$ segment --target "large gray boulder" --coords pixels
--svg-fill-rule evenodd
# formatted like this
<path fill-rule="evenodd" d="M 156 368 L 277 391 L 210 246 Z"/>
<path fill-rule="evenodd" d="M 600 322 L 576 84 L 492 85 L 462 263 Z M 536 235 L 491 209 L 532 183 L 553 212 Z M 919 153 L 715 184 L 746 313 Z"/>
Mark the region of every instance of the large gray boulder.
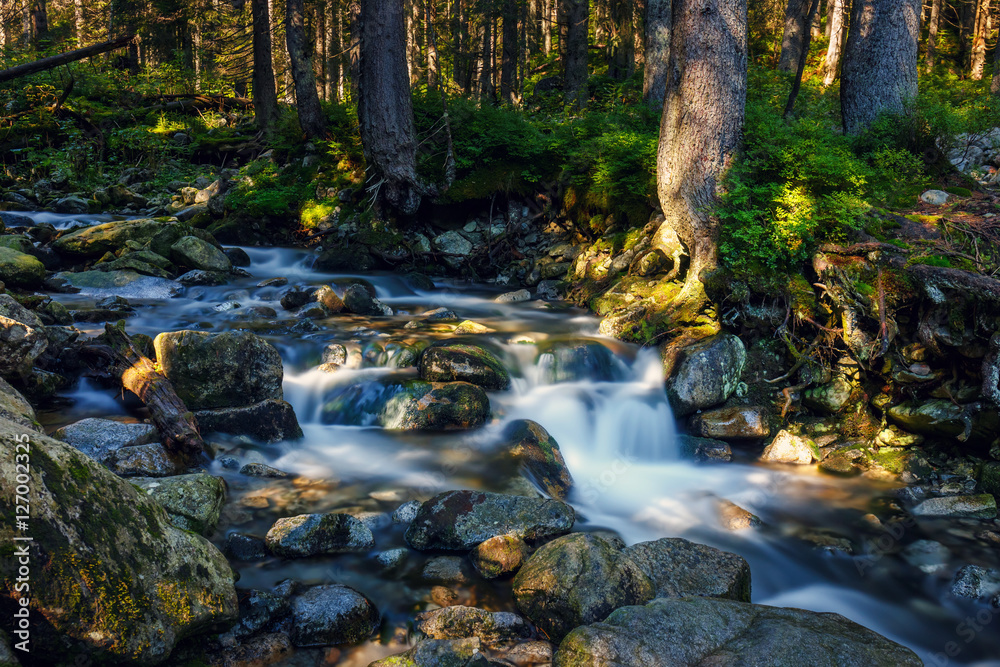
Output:
<path fill-rule="evenodd" d="M 275 347 L 255 334 L 240 331 L 214 334 L 192 331 L 160 333 L 154 340 L 157 360 L 185 405 L 192 410 L 210 409 L 248 405 L 269 399 L 283 399 L 282 386 L 283 370 L 280 355 Z"/>
<path fill-rule="evenodd" d="M 659 540 L 639 543 L 627 548 L 625 552 L 654 583 L 654 597 L 683 597 L 694 596 L 717 597 L 749 602 L 751 591 L 751 574 L 749 564 L 739 555 L 679 538 L 664 538 Z"/>
<path fill-rule="evenodd" d="M 735 390 L 740 381 L 741 374 L 746 361 L 746 352 L 743 342 L 737 337 L 728 333 L 720 333 L 669 354 L 664 350 L 665 358 L 673 357 L 666 380 L 667 395 L 675 414 L 681 417 L 725 402 Z"/>
<path fill-rule="evenodd" d="M 212 244 L 195 236 L 184 236 L 170 246 L 170 258 L 176 264 L 198 270 L 210 271 L 227 272 L 232 269 L 231 261 L 224 253 Z"/>
<path fill-rule="evenodd" d="M 291 600 L 293 620 L 291 636 L 293 644 L 298 647 L 360 643 L 368 639 L 380 624 L 381 618 L 378 610 L 372 602 L 358 591 L 343 585 L 314 586 Z"/>
<path fill-rule="evenodd" d="M 468 551 L 490 538 L 502 535 L 511 535 L 530 540 L 539 539 L 563 534 L 571 530 L 575 520 L 574 509 L 561 501 L 466 490 L 442 493 L 424 503 L 406 531 L 405 537 L 408 544 L 418 550 L 447 550 Z"/>
<path fill-rule="evenodd" d="M 55 430 L 53 437 L 69 444 L 100 463 L 106 463 L 114 452 L 124 447 L 132 447 L 158 442 L 158 433 L 154 425 L 141 423 L 127 423 L 103 418 L 88 418 Z"/>
<path fill-rule="evenodd" d="M 149 219 L 135 219 L 110 222 L 70 232 L 57 239 L 52 246 L 58 253 L 72 257 L 100 257 L 109 252 L 113 253 L 131 240 L 142 242 L 150 239 L 160 231 L 172 224 L 168 221 Z"/>
<path fill-rule="evenodd" d="M 178 641 L 238 618 L 234 574 L 224 556 L 204 537 L 173 527 L 161 505 L 69 445 L 33 432 L 26 439 L 24 427 L 0 418 L 0 439 L 15 452 L 15 443 L 26 442 L 30 447 L 31 514 L 28 531 L 17 530 L 13 520 L 0 525 L 0 541 L 16 546 L 15 536 L 30 535 L 34 541 L 25 544 L 31 568 L 31 590 L 29 611 L 33 619 L 31 639 L 35 659 L 50 665 L 73 665 L 80 654 L 99 662 L 128 662 L 153 665 L 165 661 Z M 17 474 L 14 455 L 0 458 L 0 512 L 14 518 Z M 13 609 L 22 594 L 14 590 L 19 560 L 12 557 L 0 561 L 0 605 Z"/>
<path fill-rule="evenodd" d="M 226 495 L 226 486 L 222 478 L 202 473 L 161 478 L 132 478 L 131 482 L 142 489 L 166 510 L 173 524 L 179 528 L 207 536 L 211 536 L 219 520 Z"/>
<path fill-rule="evenodd" d="M 835 665 L 839 667 L 919 667 L 924 664 L 912 651 L 837 614 L 765 606 L 720 599 L 700 598 L 660 599 L 644 605 L 619 608 L 604 621 L 576 628 L 563 639 L 555 656 L 554 667 L 657 667 L 672 665 L 800 667 L 804 665 Z"/>

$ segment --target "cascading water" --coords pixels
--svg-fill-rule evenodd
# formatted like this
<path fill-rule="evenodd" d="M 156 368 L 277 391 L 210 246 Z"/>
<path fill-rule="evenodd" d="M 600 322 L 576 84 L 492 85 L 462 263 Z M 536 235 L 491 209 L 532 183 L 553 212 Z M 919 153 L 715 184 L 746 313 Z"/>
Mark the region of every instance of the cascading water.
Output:
<path fill-rule="evenodd" d="M 364 275 L 380 299 L 398 311 L 396 317 L 372 319 L 340 315 L 305 328 L 275 304 L 282 288 L 256 286 L 265 279 L 284 276 L 292 286 L 328 284 L 347 277 L 312 271 L 310 254 L 302 250 L 244 248 L 252 260 L 249 277 L 221 287 L 189 287 L 172 299 L 157 291 L 133 294 L 139 312 L 128 321 L 129 332 L 151 334 L 177 329 L 222 330 L 246 327 L 271 340 L 280 350 L 285 366 L 284 396 L 294 407 L 306 436 L 300 441 L 267 446 L 239 441 L 229 443 L 245 458 L 253 457 L 316 481 L 314 489 L 298 489 L 290 502 L 276 491 L 271 502 L 289 502 L 292 510 L 317 511 L 354 506 L 359 498 L 414 494 L 424 497 L 454 488 L 502 489 L 497 452 L 505 426 L 517 418 L 537 421 L 557 439 L 577 484 L 569 500 L 579 512 L 581 529 L 611 528 L 629 542 L 679 535 L 740 553 L 752 564 L 754 602 L 838 612 L 914 649 L 930 664 L 988 664 L 1000 651 L 1000 619 L 993 615 L 969 636 L 964 621 L 984 610 L 947 597 L 945 580 L 921 574 L 883 547 L 858 557 L 820 552 L 794 536 L 826 530 L 850 536 L 852 527 L 843 517 L 864 515 L 872 499 L 892 494 L 884 484 L 748 463 L 695 464 L 682 457 L 657 354 L 597 336 L 597 321 L 582 311 L 541 302 L 494 304 L 495 288 L 443 284 L 428 292 L 412 288 L 398 275 Z M 441 306 L 495 330 L 475 337 L 475 342 L 491 346 L 512 370 L 512 389 L 490 394 L 494 418 L 486 427 L 472 432 L 426 434 L 392 431 L 375 425 L 375 408 L 395 384 L 416 377 L 412 369 L 394 367 L 389 342 L 435 341 L 450 337 L 450 326 L 407 329 L 405 324 L 424 312 Z M 412 615 L 407 582 L 384 581 L 368 556 L 338 556 L 335 567 L 310 560 L 240 566 L 241 586 L 268 587 L 288 576 L 302 581 L 334 579 L 363 589 L 390 618 L 404 622 Z M 124 413 L 116 394 L 83 382 L 64 396 L 75 404 L 42 416 L 52 427 L 84 417 Z M 760 515 L 764 527 L 734 532 L 723 529 L 717 513 L 722 498 Z M 343 343 L 354 361 L 334 372 L 316 369 L 328 344 Z M 379 547 L 402 546 L 400 531 L 391 525 L 375 530 Z M 55 295 L 72 308 L 86 308 L 104 293 Z M 344 664 L 363 664 L 384 652 L 374 643 L 357 650 Z M 216 463 L 212 472 L 226 476 L 236 497 L 246 492 L 245 482 Z M 278 318 L 247 319 L 246 308 L 267 305 L 278 310 Z M 215 307 L 233 300 L 241 308 L 220 312 Z M 263 533 L 271 516 L 250 524 Z M 950 641 L 960 650 L 952 656 L 945 653 Z M 55 226 L 67 226 L 66 219 L 52 219 Z"/>

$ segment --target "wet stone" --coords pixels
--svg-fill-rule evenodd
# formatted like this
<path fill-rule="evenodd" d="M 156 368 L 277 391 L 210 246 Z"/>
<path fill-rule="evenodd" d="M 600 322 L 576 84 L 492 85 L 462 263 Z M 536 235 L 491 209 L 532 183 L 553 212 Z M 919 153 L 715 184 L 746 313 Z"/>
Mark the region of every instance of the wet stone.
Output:
<path fill-rule="evenodd" d="M 989 569 L 976 565 L 964 565 L 956 574 L 951 584 L 950 591 L 953 596 L 974 600 L 994 598 L 1000 591 L 1000 571 Z"/>
<path fill-rule="evenodd" d="M 770 432 L 762 407 L 739 407 L 713 410 L 704 412 L 691 419 L 691 434 L 700 437 L 728 440 L 736 440 L 757 439 L 767 437 Z"/>
<path fill-rule="evenodd" d="M 759 460 L 764 462 L 808 465 L 822 457 L 815 442 L 810 439 L 782 430 L 764 450 Z"/>
<path fill-rule="evenodd" d="M 751 576 L 749 564 L 739 555 L 679 538 L 664 538 L 659 540 L 635 544 L 624 551 L 654 583 L 656 597 L 683 597 L 694 596 L 717 597 L 750 602 Z"/>
<path fill-rule="evenodd" d="M 183 470 L 183 465 L 174 459 L 160 443 L 121 448 L 117 450 L 107 458 L 105 463 L 111 471 L 123 477 L 167 477 L 178 474 Z"/>
<path fill-rule="evenodd" d="M 484 577 L 490 579 L 517 571 L 528 557 L 528 546 L 520 537 L 503 535 L 491 538 L 478 545 L 470 554 L 470 560 L 478 572 Z"/>
<path fill-rule="evenodd" d="M 226 495 L 225 483 L 221 478 L 202 473 L 161 478 L 132 478 L 132 483 L 140 487 L 166 510 L 173 524 L 182 529 L 209 536 L 213 533 L 219 518 Z"/>
<path fill-rule="evenodd" d="M 299 647 L 328 645 L 355 644 L 365 641 L 376 629 L 380 622 L 380 615 L 374 604 L 360 592 L 344 585 L 325 585 L 313 587 L 292 598 L 291 603 L 294 621 L 291 636 L 294 645 Z"/>
<path fill-rule="evenodd" d="M 268 532 L 265 540 L 269 549 L 276 555 L 288 558 L 365 551 L 374 546 L 374 538 L 370 530 L 359 520 L 348 514 L 307 514 L 277 520 Z"/>
<path fill-rule="evenodd" d="M 106 419 L 88 418 L 61 428 L 53 433 L 53 437 L 69 444 L 94 459 L 103 463 L 115 451 L 121 448 L 154 443 L 159 437 L 154 425 L 139 423 L 127 423 Z"/>
<path fill-rule="evenodd" d="M 292 478 L 291 474 L 268 465 L 261 463 L 249 463 L 242 466 L 239 471 L 242 474 L 251 477 L 255 477 L 277 479 L 283 479 Z"/>
<path fill-rule="evenodd" d="M 268 557 L 268 551 L 264 540 L 257 537 L 241 533 L 230 533 L 227 537 L 222 551 L 230 558 L 239 561 L 254 561 L 263 560 Z"/>
<path fill-rule="evenodd" d="M 419 365 L 421 378 L 431 382 L 453 382 L 457 381 L 468 382 L 492 391 L 500 391 L 509 388 L 511 380 L 509 373 L 498 358 L 486 349 L 476 346 L 461 344 L 428 347 L 422 354 Z"/>
<path fill-rule="evenodd" d="M 573 486 L 573 480 L 557 442 L 539 423 L 529 420 L 517 420 L 509 424 L 504 434 L 505 441 L 504 448 L 520 465 L 523 473 L 551 497 L 564 500 Z"/>
<path fill-rule="evenodd" d="M 453 639 L 476 637 L 488 645 L 531 638 L 533 631 L 531 627 L 520 615 L 509 612 L 491 612 L 473 607 L 457 605 L 418 614 L 415 625 L 418 630 L 433 639 Z"/>
<path fill-rule="evenodd" d="M 412 500 L 399 506 L 391 515 L 391 523 L 408 525 L 415 519 L 422 504 L 419 500 Z"/>
<path fill-rule="evenodd" d="M 424 581 L 431 583 L 448 585 L 461 584 L 469 584 L 472 580 L 472 573 L 464 558 L 454 556 L 439 556 L 428 561 L 423 568 L 421 575 Z"/>
<path fill-rule="evenodd" d="M 983 519 L 994 519 L 997 515 L 996 499 L 992 495 L 986 494 L 977 495 L 940 497 L 926 499 L 911 509 L 911 513 L 916 516 L 923 517 L 937 517 Z"/>

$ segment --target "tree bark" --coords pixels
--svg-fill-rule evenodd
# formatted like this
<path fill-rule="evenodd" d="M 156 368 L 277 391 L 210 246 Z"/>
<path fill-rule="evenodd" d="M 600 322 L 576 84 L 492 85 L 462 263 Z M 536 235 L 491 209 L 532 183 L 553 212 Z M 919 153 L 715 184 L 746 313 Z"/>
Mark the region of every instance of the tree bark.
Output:
<path fill-rule="evenodd" d="M 932 0 L 932 4 L 931 13 L 929 21 L 929 31 L 926 54 L 926 63 L 927 71 L 932 70 L 935 64 L 939 28 L 942 5 L 942 0 Z"/>
<path fill-rule="evenodd" d="M 62 65 L 129 45 L 135 39 L 134 35 L 129 35 L 117 39 L 34 61 L 5 70 L 0 71 L 0 82 L 11 80 L 19 77 L 54 68 Z"/>
<path fill-rule="evenodd" d="M 666 90 L 669 67 L 672 0 L 647 0 L 645 24 L 646 40 L 644 83 L 643 95 L 646 102 L 658 109 L 662 107 Z"/>
<path fill-rule="evenodd" d="M 48 23 L 48 14 L 46 0 L 31 0 L 31 18 L 33 38 L 36 43 L 41 39 L 45 37 L 49 30 Z"/>
<path fill-rule="evenodd" d="M 493 0 L 487 0 L 483 20 L 483 36 L 479 87 L 481 99 L 485 102 L 492 103 L 496 101 L 496 92 L 493 67 L 494 55 L 494 27 Z"/>
<path fill-rule="evenodd" d="M 958 5 L 955 10 L 958 12 L 959 32 L 959 37 L 958 64 L 963 67 L 969 62 L 971 41 L 975 28 L 977 0 L 958 0 Z"/>
<path fill-rule="evenodd" d="M 841 77 L 841 105 L 845 131 L 849 134 L 858 134 L 866 130 L 879 115 L 885 113 L 905 113 L 907 101 L 914 99 L 918 93 L 917 56 L 921 0 L 854 0 L 851 17 L 851 25 L 845 51 Z"/>
<path fill-rule="evenodd" d="M 76 38 L 78 47 L 84 45 L 84 17 L 83 13 L 82 0 L 73 0 L 74 16 L 73 24 L 74 26 L 74 37 Z"/>
<path fill-rule="evenodd" d="M 157 370 L 153 362 L 139 352 L 123 329 L 108 323 L 105 327 L 105 337 L 110 348 L 114 366 L 113 372 L 120 377 L 124 387 L 136 395 L 149 409 L 152 420 L 164 442 L 164 447 L 170 452 L 179 455 L 191 463 L 204 453 L 204 443 L 201 437 L 193 414 L 177 395 L 168 379 Z"/>
<path fill-rule="evenodd" d="M 975 27 L 972 46 L 970 69 L 970 75 L 973 80 L 981 80 L 984 75 L 987 48 L 986 44 L 991 32 L 991 18 L 992 4 L 991 0 L 978 0 L 976 12 Z"/>
<path fill-rule="evenodd" d="M 412 104 L 406 61 L 405 19 L 402 1 L 362 0 L 360 21 L 361 51 L 358 110 L 361 138 L 367 163 L 374 172 L 371 179 L 378 197 L 399 212 L 409 216 L 416 212 L 427 189 L 416 174 L 416 146 Z"/>
<path fill-rule="evenodd" d="M 351 44 L 349 52 L 350 88 L 352 101 L 357 104 L 360 99 L 359 82 L 361 78 L 361 53 L 362 31 L 362 13 L 361 0 L 349 0 L 349 5 Z"/>
<path fill-rule="evenodd" d="M 587 87 L 588 71 L 589 4 L 589 0 L 561 0 L 565 25 L 565 53 L 564 70 L 566 103 L 582 108 L 585 107 L 589 96 Z"/>
<path fill-rule="evenodd" d="M 325 0 L 324 7 L 324 16 L 325 32 L 323 36 L 325 47 L 325 60 L 323 64 L 324 71 L 325 95 L 326 101 L 334 101 L 339 99 L 338 88 L 338 71 L 340 44 L 340 32 L 337 19 L 339 15 L 339 3 L 335 0 Z"/>
<path fill-rule="evenodd" d="M 746 0 L 673 0 L 669 71 L 657 158 L 657 185 L 659 201 L 665 217 L 686 248 L 690 259 L 684 290 L 678 301 L 704 300 L 704 290 L 699 278 L 700 273 L 717 265 L 719 221 L 714 212 L 721 189 L 721 180 L 733 161 L 740 144 L 746 104 L 748 55 Z"/>
<path fill-rule="evenodd" d="M 991 93 L 996 96 L 1000 96 L 1000 36 L 998 38 L 994 53 L 994 64 L 993 73 L 991 81 Z"/>
<path fill-rule="evenodd" d="M 273 64 L 270 22 L 270 17 L 268 13 L 268 4 L 266 0 L 251 0 L 253 67 L 253 98 L 256 126 L 266 134 L 273 132 L 278 120 L 278 110 L 276 88 L 272 62 Z"/>
<path fill-rule="evenodd" d="M 807 59 L 813 33 L 809 32 L 805 36 L 792 86 L 783 115 L 785 119 L 791 115 L 795 102 L 800 91 L 801 83 Z M 809 12 L 810 22 L 815 14 L 818 14 L 819 4 L 820 0 L 813 0 Z"/>
<path fill-rule="evenodd" d="M 559 0 L 543 0 L 542 31 L 543 29 L 543 52 L 547 55 L 551 54 L 553 47 L 552 33 L 556 12 L 555 3 Z"/>
<path fill-rule="evenodd" d="M 437 49 L 435 25 L 437 13 L 434 0 L 423 0 L 425 5 L 425 23 L 424 30 L 427 59 L 427 84 L 429 89 L 434 89 L 437 87 L 439 78 L 439 62 Z"/>
<path fill-rule="evenodd" d="M 830 31 L 830 37 L 825 61 L 824 86 L 830 86 L 836 78 L 839 68 L 843 45 L 845 9 L 845 0 L 830 0 L 830 13 L 827 20 Z"/>
<path fill-rule="evenodd" d="M 309 43 L 305 32 L 303 0 L 286 0 L 286 39 L 292 76 L 295 88 L 296 104 L 301 128 L 309 139 L 325 137 L 327 133 L 325 120 L 320 105 L 313 68 L 311 55 L 307 51 Z"/>
<path fill-rule="evenodd" d="M 515 91 L 514 87 L 516 76 L 516 69 L 518 54 L 518 29 L 517 0 L 503 0 L 502 23 L 502 54 L 500 84 L 500 91 L 501 99 L 505 104 L 513 105 L 515 101 Z"/>
<path fill-rule="evenodd" d="M 803 49 L 806 34 L 810 31 L 811 25 L 809 13 L 811 5 L 811 0 L 788 0 L 785 11 L 785 18 L 781 52 L 778 67 L 781 71 L 794 72 L 798 64 L 800 55 Z"/>

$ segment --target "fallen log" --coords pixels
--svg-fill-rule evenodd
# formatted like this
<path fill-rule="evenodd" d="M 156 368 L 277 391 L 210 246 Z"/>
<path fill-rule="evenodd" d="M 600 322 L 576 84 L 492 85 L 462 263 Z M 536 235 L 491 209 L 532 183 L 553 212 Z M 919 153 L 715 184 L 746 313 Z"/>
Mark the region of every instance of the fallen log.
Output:
<path fill-rule="evenodd" d="M 194 415 L 177 395 L 170 381 L 158 370 L 153 362 L 139 351 L 126 333 L 123 326 L 117 326 L 107 323 L 105 327 L 106 345 L 102 351 L 96 346 L 91 346 L 90 351 L 99 353 L 111 362 L 111 373 L 120 377 L 123 386 L 137 396 L 148 408 L 154 424 L 162 437 L 164 446 L 168 451 L 181 457 L 188 462 L 193 462 L 205 453 L 205 444 L 200 434 Z"/>
<path fill-rule="evenodd" d="M 214 109 L 222 111 L 233 109 L 246 109 L 252 107 L 252 100 L 248 98 L 230 97 L 219 95 L 193 95 L 186 98 L 130 110 L 130 113 L 137 115 L 158 111 L 184 111 Z"/>
<path fill-rule="evenodd" d="M 0 83 L 20 77 L 54 68 L 62 65 L 126 46 L 135 39 L 134 34 L 87 47 L 48 57 L 0 71 Z"/>

